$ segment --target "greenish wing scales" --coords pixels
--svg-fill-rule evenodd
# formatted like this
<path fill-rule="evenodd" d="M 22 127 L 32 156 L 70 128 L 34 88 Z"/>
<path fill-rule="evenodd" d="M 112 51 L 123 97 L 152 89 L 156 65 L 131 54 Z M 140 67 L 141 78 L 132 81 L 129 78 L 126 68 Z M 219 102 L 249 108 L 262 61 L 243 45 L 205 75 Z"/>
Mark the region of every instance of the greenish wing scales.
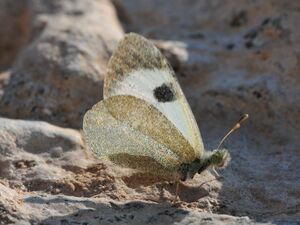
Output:
<path fill-rule="evenodd" d="M 165 146 L 152 139 L 152 138 L 133 128 L 128 123 L 120 121 L 113 117 L 107 107 L 105 100 L 98 103 L 84 115 L 83 128 L 86 140 L 92 150 L 99 156 L 108 156 L 116 154 L 122 154 L 124 153 L 135 156 L 140 156 L 149 157 L 162 166 L 166 170 L 173 171 L 175 172 L 181 163 L 177 155 Z"/>
<path fill-rule="evenodd" d="M 104 103 L 111 115 L 119 121 L 123 123 L 127 123 L 131 127 L 136 130 L 142 133 L 148 137 L 165 146 L 178 156 L 178 157 L 182 163 L 188 163 L 193 161 L 196 156 L 194 150 L 187 140 L 183 137 L 176 127 L 159 111 L 152 105 L 148 103 L 142 99 L 137 98 L 133 96 L 122 95 L 108 98 Z"/>

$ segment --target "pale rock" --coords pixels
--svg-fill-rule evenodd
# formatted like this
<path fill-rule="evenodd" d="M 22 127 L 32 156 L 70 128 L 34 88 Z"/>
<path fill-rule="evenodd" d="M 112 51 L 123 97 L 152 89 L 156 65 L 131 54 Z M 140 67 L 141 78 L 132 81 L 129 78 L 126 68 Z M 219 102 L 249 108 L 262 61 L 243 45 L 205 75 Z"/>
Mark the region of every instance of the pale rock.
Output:
<path fill-rule="evenodd" d="M 21 204 L 16 202 L 15 198 L 8 198 L 7 202 L 0 202 L 0 206 L 8 207 L 8 201 L 15 202 L 14 205 L 22 205 L 23 209 L 16 214 L 7 216 L 6 211 L 2 216 L 3 222 L 10 223 L 15 222 L 15 224 L 45 224 L 49 225 L 64 224 L 88 224 L 93 225 L 104 224 L 102 225 L 115 224 L 145 225 L 149 224 L 164 225 L 168 224 L 183 225 L 188 224 L 229 225 L 242 224 L 246 225 L 250 224 L 265 225 L 270 225 L 274 223 L 259 223 L 252 220 L 247 217 L 236 217 L 222 214 L 218 215 L 198 212 L 188 209 L 173 208 L 170 204 L 158 204 L 142 201 L 124 201 L 118 202 L 102 198 L 80 198 L 69 196 L 59 195 L 53 196 L 46 194 L 35 193 L 34 195 L 30 194 L 25 195 Z M 13 192 L 12 190 L 4 189 L 8 193 Z M 1 184 L 0 185 L 0 194 L 3 190 Z M 44 205 L 48 207 L 40 207 Z"/>
<path fill-rule="evenodd" d="M 30 37 L 25 46 L 19 53 L 11 68 L 11 75 L 8 83 L 4 88 L 4 92 L 0 98 L 0 115 L 12 118 L 22 118 L 43 120 L 65 126 L 80 128 L 82 124 L 82 117 L 86 110 L 102 97 L 102 81 L 106 71 L 106 64 L 116 44 L 123 37 L 123 30 L 119 23 L 114 9 L 109 0 L 70 1 L 50 0 L 31 0 L 21 6 L 23 7 L 21 11 L 25 11 L 27 16 L 27 23 L 23 22 L 22 27 L 30 32 Z"/>

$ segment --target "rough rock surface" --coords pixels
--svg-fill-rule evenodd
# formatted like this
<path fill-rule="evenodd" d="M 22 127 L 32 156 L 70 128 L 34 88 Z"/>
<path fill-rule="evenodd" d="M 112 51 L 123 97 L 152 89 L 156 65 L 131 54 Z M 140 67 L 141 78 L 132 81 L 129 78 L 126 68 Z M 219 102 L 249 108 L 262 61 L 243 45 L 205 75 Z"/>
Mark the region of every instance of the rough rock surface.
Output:
<path fill-rule="evenodd" d="M 179 224 L 188 224 L 227 225 L 243 224 L 247 225 L 254 224 L 248 217 L 235 217 L 227 215 L 214 215 L 207 213 L 203 213 L 191 210 L 175 208 L 167 204 L 158 204 L 142 201 L 118 202 L 100 198 L 81 198 L 58 195 L 54 196 L 42 194 L 37 194 L 33 195 L 26 195 L 23 202 L 20 203 L 12 199 L 5 200 L 13 203 L 14 207 L 22 205 L 24 210 L 22 215 L 14 215 L 6 219 L 6 222 L 15 221 L 19 224 L 35 224 L 37 223 L 46 225 L 69 224 L 85 224 L 96 225 L 101 224 L 105 225 L 110 224 L 146 225 L 154 224 L 158 225 Z M 272 223 L 255 223 L 256 224 L 268 225 Z M 41 205 L 48 205 L 42 210 Z M 6 191 L 1 189 L 2 187 L 0 183 L 0 191 Z"/>
<path fill-rule="evenodd" d="M 224 143 L 230 150 L 232 159 L 227 169 L 220 172 L 223 178 L 218 180 L 208 171 L 191 181 L 180 185 L 179 204 L 171 207 L 170 201 L 174 198 L 175 186 L 166 182 L 156 182 L 155 177 L 149 177 L 136 171 L 126 170 L 96 159 L 87 149 L 79 131 L 57 127 L 44 122 L 0 119 L 0 224 L 36 224 L 209 224 L 254 224 L 258 221 L 267 224 L 300 224 L 300 179 L 299 175 L 300 89 L 299 31 L 300 5 L 295 1 L 258 1 L 242 0 L 188 1 L 174 0 L 171 7 L 166 1 L 156 0 L 151 1 L 113 0 L 114 6 L 126 31 L 135 31 L 155 40 L 157 45 L 169 59 L 177 74 L 182 87 L 194 112 L 207 149 L 214 148 L 227 130 L 244 113 L 250 113 L 250 120 Z M 83 112 L 101 98 L 102 81 L 107 60 L 115 44 L 122 37 L 123 32 L 112 4 L 108 1 L 89 0 L 84 3 L 79 0 L 72 1 L 28 0 L 19 5 L 7 0 L 0 0 L 0 18 L 14 18 L 11 27 L 2 20 L 0 24 L 0 34 L 12 35 L 16 38 L 0 37 L 0 48 L 14 49 L 7 54 L 0 52 L 1 69 L 12 68 L 0 74 L 0 115 L 12 118 L 38 119 L 69 127 L 80 128 Z"/>
<path fill-rule="evenodd" d="M 175 187 L 167 182 L 159 182 L 135 171 L 125 170 L 112 165 L 108 162 L 99 162 L 86 149 L 83 141 L 79 132 L 75 130 L 57 127 L 44 122 L 6 119 L 0 117 L 0 224 L 27 224 L 34 223 L 47 224 L 72 223 L 76 221 L 81 224 L 85 223 L 96 224 L 100 222 L 104 224 L 154 224 L 164 224 L 169 223 L 188 224 L 192 221 L 197 222 L 205 221 L 209 224 L 253 224 L 252 220 L 247 217 L 236 217 L 225 215 L 217 215 L 209 214 L 218 207 L 217 194 L 222 184 L 215 180 L 209 173 L 205 173 L 192 182 L 180 186 L 181 190 L 179 196 L 181 200 L 176 208 L 171 204 L 175 191 Z"/>
<path fill-rule="evenodd" d="M 123 31 L 118 21 L 112 4 L 107 0 L 97 1 L 93 0 L 83 1 L 78 0 L 74 1 L 69 0 L 65 1 L 57 0 L 53 1 L 31 0 L 26 4 L 22 4 L 23 8 L 18 11 L 26 12 L 26 21 L 22 20 L 22 29 L 26 31 L 23 36 L 30 32 L 30 37 L 26 45 L 21 51 L 12 65 L 10 79 L 4 90 L 4 94 L 0 98 L 0 115 L 12 118 L 19 118 L 40 119 L 64 126 L 81 128 L 83 113 L 102 97 L 102 82 L 107 62 L 116 43 L 123 35 Z M 0 14 L 4 16 L 8 9 L 13 8 L 9 0 L 3 1 L 7 6 L 1 9 Z M 4 30 L 0 32 L 8 32 Z M 19 4 L 14 4 L 19 7 Z"/>
<path fill-rule="evenodd" d="M 83 152 L 84 146 L 80 132 L 73 130 L 64 128 L 56 127 L 45 122 L 31 121 L 23 121 L 0 118 L 0 156 L 1 154 L 0 175 L 1 178 L 7 178 L 11 180 L 18 180 L 22 181 L 56 179 L 61 177 L 67 175 L 64 168 L 70 168 L 74 169 L 82 167 L 91 162 L 85 159 L 84 150 Z"/>
<path fill-rule="evenodd" d="M 28 17 L 28 11 L 24 10 L 25 8 L 26 1 L 19 1 L 19 4 L 15 4 L 14 2 L 6 0 L 7 1 L 0 1 L 0 28 L 1 26 L 0 33 L 0 69 L 1 71 L 10 67 L 14 60 L 20 48 L 25 45 L 28 38 L 29 34 L 27 27 Z"/>

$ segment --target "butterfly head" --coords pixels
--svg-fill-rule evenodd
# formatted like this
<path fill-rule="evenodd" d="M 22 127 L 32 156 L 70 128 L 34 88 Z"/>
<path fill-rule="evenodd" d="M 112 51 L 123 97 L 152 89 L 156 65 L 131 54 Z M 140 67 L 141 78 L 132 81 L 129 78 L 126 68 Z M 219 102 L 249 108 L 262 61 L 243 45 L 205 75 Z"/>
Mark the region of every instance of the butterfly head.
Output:
<path fill-rule="evenodd" d="M 229 156 L 228 150 L 224 149 L 217 149 L 207 155 L 209 155 L 207 159 L 210 165 L 210 166 L 219 168 L 223 168 L 226 167 L 230 159 L 230 154 Z"/>

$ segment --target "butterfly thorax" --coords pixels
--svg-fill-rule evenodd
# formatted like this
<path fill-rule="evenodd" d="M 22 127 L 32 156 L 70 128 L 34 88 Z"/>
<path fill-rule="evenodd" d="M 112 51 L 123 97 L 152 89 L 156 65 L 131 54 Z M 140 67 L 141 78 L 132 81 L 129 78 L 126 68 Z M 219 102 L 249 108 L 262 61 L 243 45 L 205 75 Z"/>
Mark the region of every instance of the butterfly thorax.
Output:
<path fill-rule="evenodd" d="M 188 179 L 192 179 L 195 175 L 197 173 L 202 173 L 202 172 L 210 167 L 224 168 L 226 166 L 230 159 L 230 154 L 229 156 L 228 150 L 224 149 L 219 150 L 218 148 L 217 150 L 211 151 L 206 151 L 201 158 L 196 158 L 193 162 L 189 163 L 184 163 L 180 165 L 179 170 L 180 178 L 183 182 L 184 181 Z"/>

